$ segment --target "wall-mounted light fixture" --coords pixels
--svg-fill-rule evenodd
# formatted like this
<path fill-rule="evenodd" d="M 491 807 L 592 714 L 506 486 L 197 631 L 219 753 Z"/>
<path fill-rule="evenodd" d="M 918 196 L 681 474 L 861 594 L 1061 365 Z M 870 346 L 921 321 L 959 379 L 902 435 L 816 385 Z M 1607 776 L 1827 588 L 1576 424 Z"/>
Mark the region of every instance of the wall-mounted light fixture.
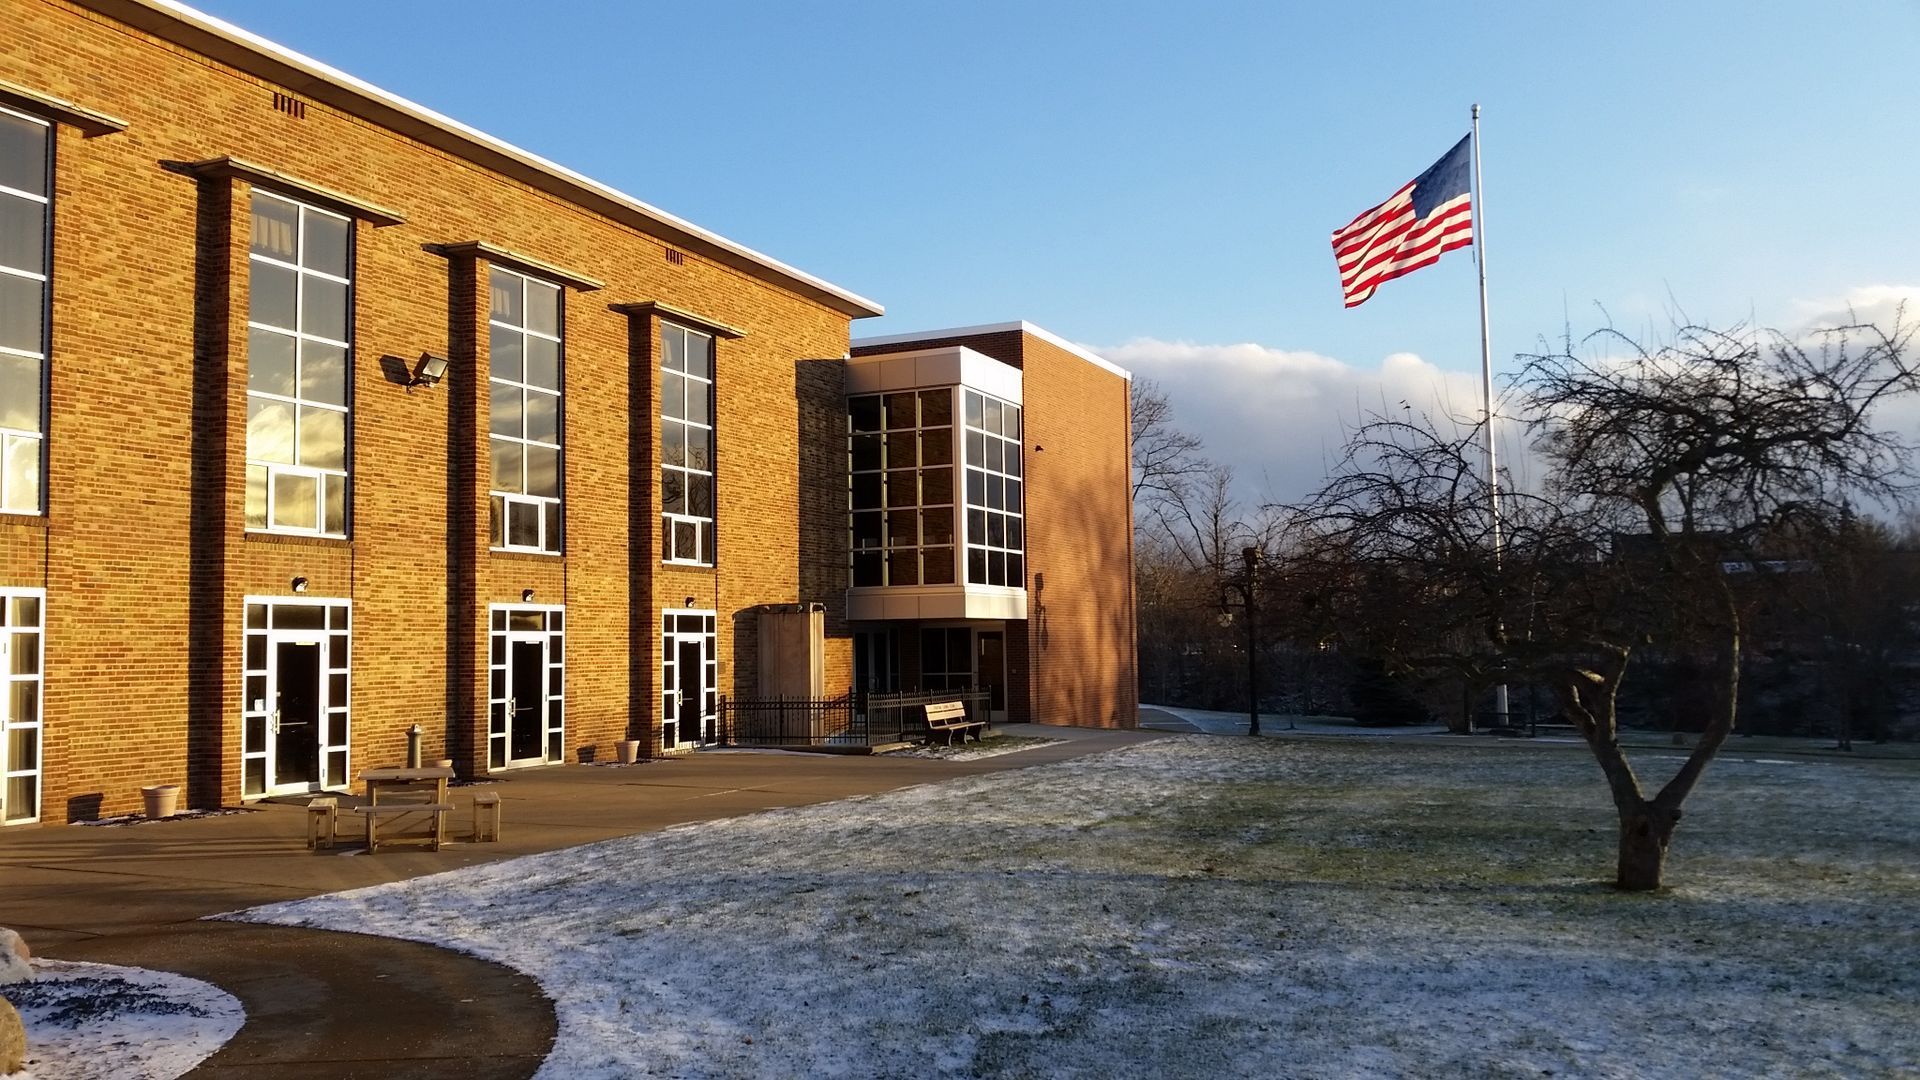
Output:
<path fill-rule="evenodd" d="M 530 588 L 523 590 L 521 596 L 522 601 L 526 603 L 533 602 L 535 595 L 535 591 Z"/>
<path fill-rule="evenodd" d="M 693 609 L 697 601 L 697 598 L 693 596 L 686 596 L 683 606 L 688 609 Z"/>
<path fill-rule="evenodd" d="M 308 578 L 301 576 L 297 576 L 292 579 L 291 585 L 292 591 L 296 594 L 305 594 L 308 590 L 309 583 Z"/>
<path fill-rule="evenodd" d="M 450 362 L 445 358 L 431 353 L 423 353 L 416 364 L 411 378 L 407 385 L 409 389 L 420 386 L 431 387 L 439 383 L 444 378 Z"/>

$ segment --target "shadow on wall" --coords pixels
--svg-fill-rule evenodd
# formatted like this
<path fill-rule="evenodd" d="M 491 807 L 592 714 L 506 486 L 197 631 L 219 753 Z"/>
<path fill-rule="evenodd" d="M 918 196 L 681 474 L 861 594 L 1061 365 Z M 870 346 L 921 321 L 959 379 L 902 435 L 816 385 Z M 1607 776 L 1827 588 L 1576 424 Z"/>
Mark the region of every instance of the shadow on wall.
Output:
<path fill-rule="evenodd" d="M 757 646 L 758 618 L 757 608 L 751 606 L 733 611 L 728 616 L 731 626 L 730 634 L 731 654 L 727 677 L 715 680 L 721 684 L 715 688 L 717 692 L 727 694 L 735 698 L 749 698 L 758 696 Z"/>
<path fill-rule="evenodd" d="M 1131 727 L 1138 722 L 1136 627 L 1130 522 L 1125 512 L 1127 489 L 1116 492 L 1088 477 L 1062 477 L 1049 468 L 1046 452 L 1029 449 L 1026 470 L 1030 485 L 1043 491 L 1037 516 L 1029 504 L 1029 533 L 1042 536 L 1037 553 L 1030 538 L 1027 567 L 1029 679 L 1035 721 Z M 1122 509 L 1118 515 L 1100 515 L 1099 509 L 1117 501 Z M 1034 587 L 1043 575 L 1045 587 Z"/>
<path fill-rule="evenodd" d="M 661 700 L 657 651 L 661 647 L 660 628 L 653 613 L 652 602 L 658 555 L 659 517 L 653 500 L 657 487 L 654 428 L 656 412 L 654 392 L 653 319 L 649 314 L 629 313 L 628 491 L 629 581 L 628 625 L 628 659 L 629 666 L 626 738 L 642 740 L 642 753 L 653 754 L 650 744 L 653 711 Z"/>
<path fill-rule="evenodd" d="M 228 712 L 225 678 L 226 538 L 228 531 L 229 348 L 231 324 L 233 180 L 209 177 L 198 182 L 195 277 L 196 307 L 192 410 L 191 460 L 188 659 L 187 805 L 196 808 L 216 808 L 222 803 L 222 767 L 228 756 L 225 740 Z M 86 798 L 69 803 L 70 820 L 75 809 L 86 809 Z"/>
<path fill-rule="evenodd" d="M 448 259 L 448 357 L 464 377 L 447 380 L 447 444 L 451 450 L 447 470 L 446 644 L 447 648 L 444 746 L 458 767 L 474 775 L 486 769 L 486 717 L 477 697 L 482 696 L 477 653 L 489 627 L 478 613 L 477 499 L 478 456 L 465 450 L 475 447 L 478 436 L 478 397 L 483 383 L 476 324 L 481 319 L 478 266 L 472 259 Z"/>
<path fill-rule="evenodd" d="M 800 510 L 797 577 L 800 602 L 817 602 L 825 605 L 825 636 L 844 639 L 851 634 L 846 621 L 846 590 L 849 584 L 848 515 L 848 454 L 844 362 L 837 359 L 795 361 L 795 384 L 799 400 L 796 462 Z M 829 688 L 837 681 L 829 676 Z"/>

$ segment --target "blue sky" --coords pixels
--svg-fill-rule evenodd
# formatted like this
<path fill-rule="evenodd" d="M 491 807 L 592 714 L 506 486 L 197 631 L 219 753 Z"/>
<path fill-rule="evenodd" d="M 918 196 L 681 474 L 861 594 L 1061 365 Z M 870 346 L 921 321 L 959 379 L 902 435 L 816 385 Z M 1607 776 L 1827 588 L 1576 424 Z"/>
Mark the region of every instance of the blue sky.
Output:
<path fill-rule="evenodd" d="M 1395 4 L 1167 3 L 568 3 L 564 9 L 476 0 L 200 0 L 202 9 L 551 158 L 887 305 L 888 317 L 856 324 L 857 335 L 1026 318 L 1074 340 L 1117 352 L 1172 391 L 1177 411 L 1229 440 L 1215 448 L 1248 475 L 1291 449 L 1260 440 L 1261 418 L 1228 408 L 1236 380 L 1300 379 L 1301 364 L 1334 382 L 1310 391 L 1303 417 L 1355 410 L 1344 394 L 1396 393 L 1395 364 L 1438 386 L 1478 366 L 1473 267 L 1466 251 L 1384 288 L 1359 310 L 1342 308 L 1327 234 L 1428 166 L 1466 131 L 1470 104 L 1482 102 L 1489 257 L 1497 369 L 1570 317 L 1578 330 L 1596 325 L 1601 304 L 1622 327 L 1664 326 L 1675 303 L 1695 320 L 1794 324 L 1854 297 L 1875 300 L 1912 291 L 1920 204 L 1910 193 L 1920 156 L 1920 84 L 1909 71 L 1920 36 L 1920 6 L 1908 0 L 1830 3 Z"/>

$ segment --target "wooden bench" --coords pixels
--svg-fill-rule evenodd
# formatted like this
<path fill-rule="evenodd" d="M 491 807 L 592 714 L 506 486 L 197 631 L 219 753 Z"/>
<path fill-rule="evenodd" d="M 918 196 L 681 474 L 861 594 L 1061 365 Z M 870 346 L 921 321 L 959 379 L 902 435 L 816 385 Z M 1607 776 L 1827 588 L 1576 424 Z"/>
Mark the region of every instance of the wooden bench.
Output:
<path fill-rule="evenodd" d="M 963 744 L 970 733 L 975 742 L 981 741 L 987 723 L 983 720 L 972 720 L 967 717 L 964 703 L 957 701 L 927 703 L 924 708 L 930 742 L 934 734 L 942 735 L 945 745 L 951 746 L 957 734 Z"/>
<path fill-rule="evenodd" d="M 308 848 L 312 850 L 323 847 L 331 849 L 335 844 L 337 824 L 338 802 L 336 797 L 313 798 L 308 805 Z"/>
<path fill-rule="evenodd" d="M 481 792 L 475 794 L 472 805 L 473 821 L 473 842 L 491 841 L 496 842 L 500 840 L 501 820 L 501 796 L 496 792 Z M 490 830 L 482 832 L 483 819 L 490 824 Z"/>
<path fill-rule="evenodd" d="M 438 851 L 444 840 L 446 814 L 455 808 L 450 804 L 442 802 L 430 803 L 388 803 L 375 806 L 361 806 L 349 808 L 351 812 L 362 815 L 366 820 L 366 845 L 370 854 L 378 851 L 378 821 L 383 818 L 390 818 L 408 814 L 428 813 L 433 816 L 432 830 L 428 836 L 429 850 Z"/>

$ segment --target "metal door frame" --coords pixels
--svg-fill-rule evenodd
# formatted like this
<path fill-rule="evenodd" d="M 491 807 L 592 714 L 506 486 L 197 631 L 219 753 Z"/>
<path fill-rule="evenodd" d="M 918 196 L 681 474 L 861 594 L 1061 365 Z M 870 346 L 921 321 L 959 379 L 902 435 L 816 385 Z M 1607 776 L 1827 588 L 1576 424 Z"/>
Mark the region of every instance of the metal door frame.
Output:
<path fill-rule="evenodd" d="M 701 704 L 700 725 L 708 732 L 717 735 L 718 718 L 717 713 L 717 611 L 712 609 L 670 608 L 662 610 L 660 681 L 662 709 L 662 748 L 671 752 L 714 744 L 717 739 L 691 740 L 679 729 L 678 650 L 681 639 L 700 641 L 702 654 L 701 693 L 705 700 Z M 678 618 L 697 617 L 702 619 L 702 629 L 696 633 L 678 629 Z M 666 740 L 667 724 L 672 724 L 675 738 L 671 743 Z"/>
<path fill-rule="evenodd" d="M 46 671 L 47 607 L 45 590 L 41 588 L 0 588 L 0 605 L 8 605 L 4 629 L 0 629 L 0 808 L 0 825 L 23 825 L 41 821 L 44 802 L 44 750 L 46 725 Z M 15 675 L 11 654 L 13 635 L 26 630 L 13 622 L 11 608 L 16 597 L 38 601 L 38 621 L 31 631 L 38 636 L 37 651 L 32 674 Z M 12 687 L 20 682 L 38 685 L 34 721 L 20 721 L 12 715 Z M 4 803 L 14 778 L 32 777 L 34 793 L 33 805 L 26 815 L 15 814 L 18 808 Z M 32 761 L 27 768 L 9 758 L 14 731 L 34 731 Z"/>
<path fill-rule="evenodd" d="M 349 788 L 351 781 L 351 650 L 352 616 L 350 599 L 297 594 L 289 596 L 251 596 L 243 597 L 241 707 L 242 726 L 241 751 L 243 798 L 250 799 Z M 319 647 L 318 685 L 316 689 L 316 775 L 311 781 L 285 784 L 277 783 L 278 645 L 287 644 L 315 644 Z M 274 625 L 276 610 L 288 607 L 323 608 L 323 626 L 315 628 L 282 628 Z M 262 786 L 259 791 L 245 791 L 247 765 L 253 761 L 261 762 Z M 264 650 L 259 665 L 250 664 L 247 651 L 253 639 L 262 640 Z M 248 625 L 254 607 L 264 608 L 264 625 Z M 342 676 L 343 692 L 335 702 L 334 675 Z M 259 694 L 249 697 L 249 689 L 257 689 Z M 252 745 L 256 734 L 260 745 Z"/>
<path fill-rule="evenodd" d="M 539 766 L 564 761 L 565 661 L 565 606 L 530 603 L 489 604 L 489 670 L 487 747 L 489 771 Z M 541 754 L 535 758 L 510 758 L 512 743 L 512 680 L 511 649 L 515 642 L 539 643 L 542 653 Z M 515 614 L 541 614 L 540 629 L 514 629 L 511 622 Z M 554 692 L 555 673 L 559 673 L 560 692 Z M 496 741 L 501 749 L 495 754 Z"/>

